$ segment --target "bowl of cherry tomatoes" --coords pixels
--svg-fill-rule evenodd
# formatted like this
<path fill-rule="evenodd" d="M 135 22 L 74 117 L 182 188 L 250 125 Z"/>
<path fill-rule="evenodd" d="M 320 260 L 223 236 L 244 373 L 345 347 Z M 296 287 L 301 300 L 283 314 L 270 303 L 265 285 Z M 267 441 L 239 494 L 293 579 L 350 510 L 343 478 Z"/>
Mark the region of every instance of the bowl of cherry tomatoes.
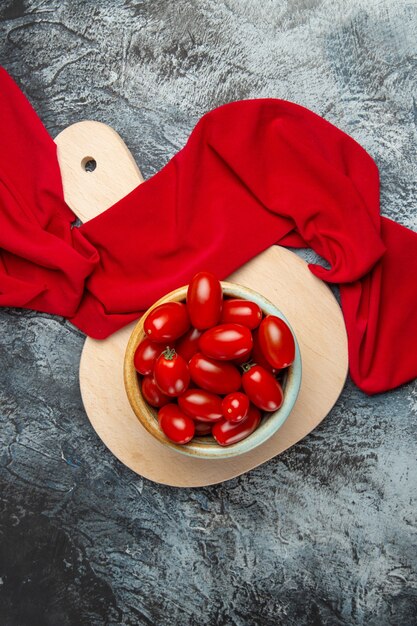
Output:
<path fill-rule="evenodd" d="M 134 327 L 126 349 L 124 365 L 125 388 L 132 409 L 146 430 L 163 444 L 194 458 L 215 459 L 234 457 L 247 452 L 262 444 L 276 433 L 291 413 L 300 390 L 302 370 L 300 351 L 295 335 L 287 319 L 274 304 L 255 291 L 240 285 L 219 280 L 210 272 L 198 272 L 190 283 L 167 294 L 147 310 Z"/>

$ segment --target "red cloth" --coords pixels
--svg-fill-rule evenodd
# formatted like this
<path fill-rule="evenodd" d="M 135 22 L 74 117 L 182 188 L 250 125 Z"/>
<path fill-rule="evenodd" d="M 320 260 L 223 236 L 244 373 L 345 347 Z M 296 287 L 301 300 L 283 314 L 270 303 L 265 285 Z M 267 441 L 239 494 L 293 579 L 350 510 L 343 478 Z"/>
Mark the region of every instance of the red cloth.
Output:
<path fill-rule="evenodd" d="M 311 271 L 325 281 L 340 284 L 342 306 L 348 334 L 351 378 L 368 394 L 384 391 L 417 377 L 417 282 L 414 276 L 417 258 L 417 234 L 379 215 L 379 171 L 370 156 L 352 138 L 307 109 L 285 101 L 273 99 L 248 100 L 224 105 L 202 117 L 185 146 L 163 169 L 101 215 L 78 228 L 70 228 L 74 216 L 64 202 L 56 148 L 33 109 L 5 71 L 0 72 L 0 117 L 2 144 L 0 159 L 0 305 L 24 307 L 64 315 L 90 336 L 102 339 L 137 317 L 162 294 L 189 281 L 194 272 L 206 268 L 222 278 L 272 244 L 312 248 L 329 262 L 330 269 L 310 264 Z"/>

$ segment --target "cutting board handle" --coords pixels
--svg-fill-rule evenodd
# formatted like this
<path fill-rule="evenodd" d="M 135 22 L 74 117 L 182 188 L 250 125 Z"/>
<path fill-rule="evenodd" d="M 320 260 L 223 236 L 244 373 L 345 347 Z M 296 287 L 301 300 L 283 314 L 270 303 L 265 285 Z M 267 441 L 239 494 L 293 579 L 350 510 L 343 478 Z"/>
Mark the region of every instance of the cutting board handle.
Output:
<path fill-rule="evenodd" d="M 58 158 L 62 176 L 65 200 L 77 216 L 83 223 L 97 216 L 126 195 L 144 180 L 135 161 L 118 133 L 105 124 L 95 121 L 82 121 L 66 128 L 56 138 Z"/>

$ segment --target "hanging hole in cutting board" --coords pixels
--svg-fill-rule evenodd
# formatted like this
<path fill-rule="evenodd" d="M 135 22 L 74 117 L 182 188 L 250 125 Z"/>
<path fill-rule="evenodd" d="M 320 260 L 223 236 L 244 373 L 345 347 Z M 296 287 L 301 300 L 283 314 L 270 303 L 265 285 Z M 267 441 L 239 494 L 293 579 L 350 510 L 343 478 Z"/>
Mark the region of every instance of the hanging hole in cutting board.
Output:
<path fill-rule="evenodd" d="M 97 164 L 96 160 L 92 157 L 90 156 L 86 156 L 88 157 L 83 158 L 81 162 L 81 165 L 84 170 L 88 173 L 92 172 L 96 169 L 97 165 Z"/>

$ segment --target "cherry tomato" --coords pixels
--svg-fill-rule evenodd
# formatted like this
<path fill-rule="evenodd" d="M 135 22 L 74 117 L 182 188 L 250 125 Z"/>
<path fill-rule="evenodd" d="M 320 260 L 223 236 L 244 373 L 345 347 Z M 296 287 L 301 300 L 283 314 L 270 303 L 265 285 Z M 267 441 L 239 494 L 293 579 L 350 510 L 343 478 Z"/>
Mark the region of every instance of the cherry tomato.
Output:
<path fill-rule="evenodd" d="M 259 425 L 261 418 L 260 411 L 252 405 L 249 409 L 248 415 L 244 421 L 239 423 L 233 423 L 224 419 L 215 424 L 212 429 L 212 435 L 219 445 L 226 446 L 239 442 L 254 432 Z"/>
<path fill-rule="evenodd" d="M 168 439 L 178 444 L 186 444 L 193 438 L 195 431 L 194 421 L 189 417 L 184 414 L 176 404 L 171 403 L 164 406 L 158 411 L 158 421 L 161 429 Z"/>
<path fill-rule="evenodd" d="M 195 328 L 191 328 L 180 338 L 175 347 L 178 354 L 180 354 L 185 360 L 188 363 L 193 355 L 198 351 L 198 341 L 202 334 L 202 331 Z"/>
<path fill-rule="evenodd" d="M 186 300 L 189 316 L 194 327 L 201 330 L 209 328 L 217 324 L 220 318 L 222 306 L 222 288 L 218 279 L 212 273 L 203 271 L 196 274 L 192 279 L 188 287 Z"/>
<path fill-rule="evenodd" d="M 244 373 L 242 377 L 242 385 L 245 392 L 248 396 L 252 403 L 262 410 L 270 412 L 279 409 L 283 401 L 283 392 L 279 382 L 275 379 L 273 375 L 264 368 L 258 365 L 248 365 L 248 369 Z"/>
<path fill-rule="evenodd" d="M 154 371 L 155 381 L 162 392 L 171 397 L 178 396 L 186 390 L 190 381 L 190 376 L 187 364 L 183 358 L 176 353 L 175 349 L 167 347 L 158 358 L 156 361 Z"/>
<path fill-rule="evenodd" d="M 144 322 L 144 330 L 147 337 L 153 341 L 159 343 L 165 343 L 173 341 L 185 333 L 190 328 L 190 323 L 187 311 L 187 307 L 182 302 L 168 302 L 158 306 L 149 313 Z"/>
<path fill-rule="evenodd" d="M 259 327 L 253 331 L 253 349 L 250 356 L 250 361 L 256 364 L 260 365 L 270 372 L 275 375 L 279 371 L 269 363 L 264 355 L 260 346 L 259 339 Z"/>
<path fill-rule="evenodd" d="M 160 355 L 164 348 L 160 344 L 154 343 L 145 337 L 136 349 L 134 357 L 134 364 L 135 368 L 140 374 L 145 375 L 151 374 L 153 371 L 155 362 L 158 356 Z"/>
<path fill-rule="evenodd" d="M 238 423 L 244 421 L 248 415 L 249 407 L 250 404 L 248 396 L 241 392 L 235 392 L 227 395 L 222 402 L 222 411 L 225 419 L 232 423 Z"/>
<path fill-rule="evenodd" d="M 172 401 L 168 396 L 163 393 L 157 385 L 153 375 L 148 375 L 143 377 L 141 387 L 142 394 L 145 399 L 151 406 L 156 407 L 161 407 Z"/>
<path fill-rule="evenodd" d="M 191 359 L 189 363 L 189 368 L 191 379 L 200 387 L 217 394 L 226 394 L 239 389 L 241 385 L 241 376 L 239 371 L 236 366 L 231 363 L 225 362 L 217 361 L 200 353 L 196 353 Z"/>
<path fill-rule="evenodd" d="M 272 315 L 267 315 L 262 321 L 259 328 L 259 343 L 263 354 L 272 367 L 279 369 L 287 367 L 293 363 L 295 356 L 295 344 L 293 335 L 287 324 L 281 319 Z"/>
<path fill-rule="evenodd" d="M 203 436 L 211 434 L 212 428 L 212 423 L 208 422 L 203 422 L 195 420 L 195 435 L 198 436 Z"/>
<path fill-rule="evenodd" d="M 262 309 L 254 302 L 242 299 L 230 299 L 224 301 L 221 316 L 221 323 L 236 323 L 244 325 L 250 329 L 254 329 L 260 324 L 262 317 Z"/>
<path fill-rule="evenodd" d="M 220 397 L 208 391 L 201 389 L 189 389 L 178 398 L 178 404 L 185 414 L 197 420 L 205 422 L 215 422 L 223 418 L 222 409 L 222 401 Z"/>
<path fill-rule="evenodd" d="M 205 355 L 218 360 L 232 360 L 249 354 L 253 344 L 251 332 L 247 327 L 239 324 L 221 324 L 204 332 L 199 341 L 199 345 L 200 349 Z"/>

